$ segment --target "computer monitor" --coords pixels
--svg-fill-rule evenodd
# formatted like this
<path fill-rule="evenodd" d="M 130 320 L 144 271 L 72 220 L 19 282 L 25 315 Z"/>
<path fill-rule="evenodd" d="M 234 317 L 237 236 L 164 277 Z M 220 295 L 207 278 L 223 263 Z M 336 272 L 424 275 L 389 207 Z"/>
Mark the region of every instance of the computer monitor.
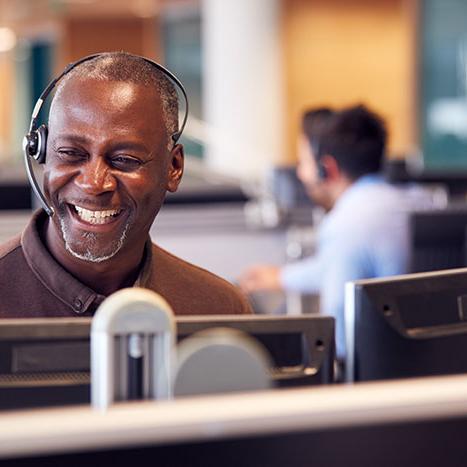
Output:
<path fill-rule="evenodd" d="M 42 318 L 38 319 L 10 319 L 0 320 L 0 409 L 6 409 L 85 403 L 90 402 L 90 332 L 91 318 Z M 230 327 L 246 332 L 261 342 L 271 355 L 273 363 L 271 374 L 276 386 L 281 387 L 331 383 L 333 379 L 334 345 L 334 318 L 321 316 L 287 317 L 265 316 L 193 316 L 176 318 L 178 341 L 182 340 L 195 332 L 214 327 Z"/>
<path fill-rule="evenodd" d="M 268 174 L 269 187 L 278 205 L 283 209 L 287 211 L 300 206 L 310 208 L 314 205 L 307 193 L 303 183 L 298 179 L 296 165 L 292 166 L 275 166 Z"/>
<path fill-rule="evenodd" d="M 415 212 L 411 213 L 409 220 L 409 227 L 411 247 L 411 258 L 409 268 L 409 272 L 413 273 L 458 268 L 467 266 L 466 234 L 467 230 L 467 205 L 453 206 L 446 209 L 441 209 Z"/>
<path fill-rule="evenodd" d="M 346 377 L 347 381 L 363 381 L 433 375 L 461 373 L 467 372 L 467 279 L 467 269 L 451 270 L 413 274 L 377 279 L 360 280 L 348 283 L 346 287 L 346 304 L 345 315 L 347 348 Z"/>

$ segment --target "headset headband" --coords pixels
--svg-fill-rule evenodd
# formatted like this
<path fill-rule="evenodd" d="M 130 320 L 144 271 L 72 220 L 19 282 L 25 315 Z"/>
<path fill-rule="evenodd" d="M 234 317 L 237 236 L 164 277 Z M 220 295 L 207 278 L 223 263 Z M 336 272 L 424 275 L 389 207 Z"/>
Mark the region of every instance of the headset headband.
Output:
<path fill-rule="evenodd" d="M 29 134 L 33 131 L 37 130 L 37 119 L 44 102 L 60 80 L 73 69 L 85 62 L 101 56 L 107 55 L 104 53 L 99 53 L 86 56 L 78 60 L 67 65 L 60 75 L 51 81 L 40 95 L 34 107 L 29 128 Z M 178 131 L 171 135 L 173 142 L 176 143 L 183 132 L 187 122 L 189 107 L 187 93 L 182 83 L 175 75 L 162 65 L 154 61 L 142 56 L 132 54 L 133 57 L 139 58 L 150 64 L 160 71 L 172 81 L 178 88 L 181 92 L 183 96 L 185 104 L 185 110 L 183 119 Z"/>

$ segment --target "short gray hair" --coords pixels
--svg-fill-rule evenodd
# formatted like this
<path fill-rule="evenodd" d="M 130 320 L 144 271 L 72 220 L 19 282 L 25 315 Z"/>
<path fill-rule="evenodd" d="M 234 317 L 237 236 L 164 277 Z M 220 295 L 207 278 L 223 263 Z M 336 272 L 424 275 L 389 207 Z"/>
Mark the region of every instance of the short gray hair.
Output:
<path fill-rule="evenodd" d="M 69 79 L 76 78 L 84 79 L 89 78 L 104 81 L 118 81 L 129 82 L 146 86 L 151 86 L 155 88 L 159 94 L 161 99 L 163 116 L 168 137 L 169 137 L 168 146 L 170 148 L 173 140 L 170 136 L 178 131 L 178 95 L 174 83 L 169 79 L 165 73 L 141 57 L 124 52 L 109 52 L 100 54 L 96 57 L 82 63 L 73 68 L 58 84 L 53 101 L 60 95 L 65 84 Z"/>

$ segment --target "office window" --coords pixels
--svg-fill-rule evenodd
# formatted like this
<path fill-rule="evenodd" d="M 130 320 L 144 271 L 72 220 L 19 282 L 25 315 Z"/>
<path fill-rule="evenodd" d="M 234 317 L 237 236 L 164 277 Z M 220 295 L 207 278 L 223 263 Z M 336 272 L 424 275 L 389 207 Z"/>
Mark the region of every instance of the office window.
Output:
<path fill-rule="evenodd" d="M 420 99 L 421 109 L 420 135 L 426 170 L 443 170 L 452 171 L 460 169 L 467 169 L 467 10 L 467 2 L 463 0 L 424 0 L 421 4 L 421 31 L 420 72 L 422 84 Z"/>

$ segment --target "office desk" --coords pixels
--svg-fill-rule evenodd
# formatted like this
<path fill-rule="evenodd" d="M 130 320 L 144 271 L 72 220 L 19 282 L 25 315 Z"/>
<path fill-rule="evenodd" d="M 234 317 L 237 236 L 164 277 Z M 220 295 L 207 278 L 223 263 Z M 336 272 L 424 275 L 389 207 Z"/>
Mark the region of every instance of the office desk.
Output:
<path fill-rule="evenodd" d="M 127 465 L 254 466 L 358 466 L 413 465 L 434 466 L 465 465 L 467 424 L 467 376 L 458 376 L 331 387 L 188 399 L 172 402 L 121 404 L 103 414 L 84 407 L 7 413 L 0 415 L 0 465 L 86 465 Z"/>

